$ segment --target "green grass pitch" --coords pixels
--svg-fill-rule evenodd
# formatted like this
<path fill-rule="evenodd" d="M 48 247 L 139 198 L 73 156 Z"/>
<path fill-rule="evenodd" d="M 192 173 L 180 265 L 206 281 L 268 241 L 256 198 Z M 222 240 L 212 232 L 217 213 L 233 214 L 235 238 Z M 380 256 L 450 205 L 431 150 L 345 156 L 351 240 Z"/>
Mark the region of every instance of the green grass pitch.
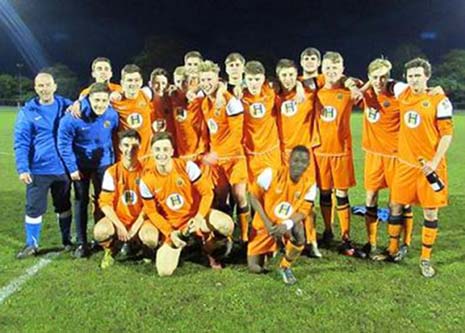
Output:
<path fill-rule="evenodd" d="M 322 250 L 324 258 L 319 260 L 302 257 L 296 262 L 294 272 L 299 281 L 297 285 L 290 287 L 285 286 L 276 272 L 258 276 L 249 274 L 244 265 L 231 265 L 218 272 L 187 260 L 170 279 L 156 276 L 154 265 L 134 263 L 118 263 L 106 271 L 100 270 L 98 266 L 102 253 L 97 253 L 89 259 L 79 260 L 73 259 L 70 254 L 61 254 L 0 305 L 0 332 L 125 332 L 129 331 L 172 332 L 433 332 L 444 331 L 457 332 L 465 330 L 465 229 L 463 225 L 465 213 L 465 156 L 462 144 L 465 140 L 465 115 L 457 114 L 455 118 L 455 138 L 448 155 L 449 168 L 450 206 L 440 212 L 440 230 L 438 239 L 433 251 L 433 259 L 438 275 L 430 281 L 421 277 L 418 267 L 422 216 L 419 210 L 415 209 L 415 228 L 412 248 L 407 259 L 399 264 L 378 263 L 340 256 L 334 251 Z M 22 275 L 40 259 L 15 260 L 14 255 L 23 243 L 24 186 L 20 183 L 15 172 L 12 143 L 16 108 L 0 108 L 0 289 Z M 352 121 L 358 186 L 350 191 L 351 204 L 364 204 L 362 156 L 360 148 L 361 128 L 361 114 L 354 114 Z M 41 244 L 45 247 L 60 246 L 58 227 L 53 213 L 50 208 L 45 217 Z M 358 243 L 364 243 L 366 238 L 363 219 L 352 217 L 352 237 Z M 379 245 L 387 243 L 385 226 L 380 225 Z M 322 219 L 318 216 L 318 231 L 322 230 Z M 388 196 L 384 192 L 381 198 L 384 205 Z"/>

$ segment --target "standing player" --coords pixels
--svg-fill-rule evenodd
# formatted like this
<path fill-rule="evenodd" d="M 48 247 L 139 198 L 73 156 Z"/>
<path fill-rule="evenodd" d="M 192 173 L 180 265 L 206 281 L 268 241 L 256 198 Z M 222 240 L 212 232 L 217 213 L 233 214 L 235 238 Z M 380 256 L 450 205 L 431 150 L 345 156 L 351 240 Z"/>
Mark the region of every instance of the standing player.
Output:
<path fill-rule="evenodd" d="M 187 71 L 193 70 L 197 70 L 200 64 L 203 60 L 203 57 L 201 53 L 197 51 L 190 51 L 185 54 L 184 59 L 184 66 Z"/>
<path fill-rule="evenodd" d="M 186 160 L 190 160 L 196 162 L 200 162 L 200 156 L 206 152 L 208 143 L 208 133 L 204 121 L 201 107 L 202 101 L 202 97 L 198 97 L 198 74 L 192 70 L 188 72 L 183 68 L 178 68 L 174 75 L 178 82 L 177 89 L 173 91 L 170 97 L 170 102 L 174 119 L 174 125 L 175 129 L 173 135 L 175 140 L 178 156 Z"/>
<path fill-rule="evenodd" d="M 265 169 L 258 177 L 251 191 L 251 203 L 255 212 L 251 237 L 248 247 L 248 262 L 249 270 L 255 273 L 264 273 L 264 264 L 266 255 L 275 253 L 281 240 L 285 241 L 285 254 L 280 264 L 280 270 L 285 284 L 293 284 L 297 282 L 290 267 L 294 261 L 298 258 L 304 247 L 305 239 L 303 220 L 310 215 L 316 193 L 316 186 L 313 175 L 309 175 L 310 153 L 307 147 L 299 145 L 293 148 L 290 155 L 289 166 L 282 166 L 278 171 L 274 171 L 270 168 Z"/>
<path fill-rule="evenodd" d="M 368 76 L 371 87 L 365 91 L 363 103 L 364 113 L 362 143 L 362 147 L 365 152 L 364 183 L 366 191 L 366 209 L 365 220 L 368 237 L 368 241 L 362 250 L 371 258 L 376 253 L 377 233 L 377 214 L 378 194 L 379 190 L 392 186 L 398 143 L 398 134 L 400 122 L 399 104 L 389 87 L 393 81 L 388 82 L 390 77 L 391 63 L 385 59 L 379 58 L 372 61 L 368 67 Z M 413 224 L 412 208 L 407 206 L 404 210 L 404 240 L 403 251 L 405 252 L 411 242 L 411 235 Z"/>
<path fill-rule="evenodd" d="M 428 81 L 431 75 L 431 64 L 423 58 L 415 58 L 405 64 L 406 75 L 408 87 L 406 88 L 399 84 L 394 87 L 394 91 L 399 101 L 401 122 L 399 136 L 398 159 L 391 193 L 392 206 L 388 229 L 390 240 L 388 250 L 391 258 L 395 258 L 399 250 L 399 236 L 401 232 L 403 222 L 402 213 L 402 205 L 409 205 L 418 204 L 423 208 L 424 220 L 422 231 L 422 247 L 420 265 L 422 276 L 429 278 L 435 276 L 435 271 L 431 264 L 431 251 L 437 235 L 438 225 L 438 214 L 439 208 L 447 206 L 447 168 L 445 156 L 451 142 L 453 133 L 452 118 L 453 109 L 449 100 L 445 95 L 439 94 L 432 96 L 427 93 Z M 438 187 L 434 190 L 427 180 L 427 176 L 432 177 L 434 171 L 446 186 L 441 191 Z"/>
<path fill-rule="evenodd" d="M 14 139 L 14 145 L 16 161 L 16 168 L 20 179 L 26 186 L 26 205 L 24 227 L 25 225 L 26 242 L 25 246 L 17 255 L 18 260 L 37 254 L 42 225 L 42 216 L 46 212 L 48 192 L 51 191 L 53 202 L 60 226 L 62 237 L 62 242 L 65 248 L 71 248 L 70 228 L 71 224 L 70 181 L 58 152 L 56 141 L 59 121 L 67 108 L 71 105 L 71 101 L 55 94 L 57 86 L 52 75 L 41 71 L 34 79 L 34 89 L 38 96 L 28 101 L 18 114 L 15 126 Z"/>
<path fill-rule="evenodd" d="M 96 83 L 91 86 L 88 97 L 81 101 L 82 118 L 75 118 L 69 113 L 62 118 L 58 133 L 58 149 L 73 182 L 75 191 L 74 207 L 77 236 L 77 247 L 74 253 L 75 257 L 79 258 L 88 256 L 87 235 L 89 193 L 91 181 L 93 188 L 93 199 L 94 221 L 98 221 L 102 216 L 97 200 L 100 193 L 104 173 L 108 166 L 114 163 L 115 155 L 113 148 L 112 138 L 118 127 L 118 114 L 110 105 L 109 97 L 110 91 L 105 83 Z"/>
<path fill-rule="evenodd" d="M 103 178 L 102 191 L 100 194 L 99 203 L 104 217 L 97 222 L 94 228 L 94 238 L 104 249 L 104 255 L 100 266 L 104 269 L 112 265 L 114 261 L 112 254 L 114 246 L 117 240 L 124 242 L 139 242 L 153 250 L 157 247 L 159 235 L 158 231 L 145 216 L 142 211 L 143 205 L 139 190 L 139 183 L 142 177 L 142 166 L 137 158 L 139 148 L 141 140 L 139 134 L 134 130 L 127 130 L 118 134 L 119 140 L 119 148 L 121 152 L 121 160 L 106 170 Z"/>
<path fill-rule="evenodd" d="M 216 198 L 218 201 L 218 207 L 225 207 L 230 185 L 238 208 L 238 214 L 241 227 L 246 228 L 250 215 L 246 197 L 247 169 L 246 161 L 242 145 L 243 135 L 243 107 L 240 101 L 226 91 L 223 95 L 226 101 L 226 105 L 219 108 L 216 103 L 217 92 L 219 85 L 219 66 L 213 62 L 206 60 L 199 66 L 200 76 L 200 83 L 203 91 L 206 95 L 202 101 L 202 111 L 208 128 L 209 138 L 209 153 L 206 157 L 215 164 L 213 168 L 213 177 L 214 181 Z"/>
<path fill-rule="evenodd" d="M 277 95 L 275 107 L 277 111 L 278 127 L 283 163 L 287 166 L 290 157 L 290 153 L 295 146 L 302 145 L 306 147 L 310 150 L 314 108 L 315 91 L 308 89 L 303 90 L 303 99 L 298 103 L 298 84 L 300 84 L 297 79 L 298 74 L 297 67 L 293 61 L 288 59 L 282 59 L 277 64 L 276 71 L 281 87 L 281 92 Z M 322 256 L 317 245 L 315 225 L 313 214 L 305 220 L 305 226 L 307 242 L 311 247 L 310 251 L 312 255 L 318 258 Z M 315 178 L 315 174 L 314 163 L 310 163 L 310 174 Z M 311 161 L 313 159 L 312 153 L 310 154 Z"/>
<path fill-rule="evenodd" d="M 227 215 L 218 211 L 211 210 L 211 204 L 213 200 L 212 184 L 201 172 L 198 166 L 193 162 L 180 159 L 172 158 L 174 151 L 171 135 L 165 132 L 156 133 L 152 141 L 152 147 L 155 163 L 155 168 L 144 175 L 140 183 L 140 191 L 143 201 L 145 213 L 153 224 L 161 233 L 163 245 L 157 252 L 157 269 L 160 276 L 172 275 L 178 264 L 167 266 L 161 263 L 166 262 L 165 253 L 162 248 L 182 248 L 185 244 L 185 237 L 194 229 L 202 240 L 212 268 L 221 268 L 221 266 L 215 259 L 210 251 L 218 239 L 232 236 L 233 229 L 233 222 Z"/>
<path fill-rule="evenodd" d="M 344 88 L 342 81 L 344 68 L 342 56 L 336 52 L 328 52 L 323 56 L 322 71 L 325 81 L 324 87 L 318 91 L 316 103 L 315 126 L 314 142 L 318 144 L 314 150 L 318 186 L 320 190 L 320 204 L 325 226 L 323 237 L 324 242 L 328 243 L 333 237 L 331 223 L 331 208 L 332 204 L 331 193 L 335 188 L 337 204 L 337 213 L 340 224 L 342 242 L 340 248 L 341 254 L 350 255 L 364 256 L 362 252 L 354 248 L 350 241 L 350 210 L 348 194 L 348 188 L 355 186 L 355 179 L 352 152 L 352 139 L 350 129 L 350 118 L 354 102 L 350 91 Z"/>
<path fill-rule="evenodd" d="M 95 82 L 96 83 L 103 83 L 107 84 L 111 92 L 115 91 L 117 92 L 121 92 L 121 86 L 110 82 L 113 74 L 112 69 L 111 63 L 109 59 L 104 57 L 97 57 L 92 61 L 91 68 L 91 75 Z M 88 95 L 90 90 L 90 86 L 81 91 L 80 95 L 80 99 Z"/>
<path fill-rule="evenodd" d="M 150 155 L 150 141 L 152 137 L 152 125 L 153 113 L 150 102 L 151 98 L 144 93 L 141 89 L 143 82 L 141 70 L 137 65 L 129 64 L 122 69 L 121 75 L 122 97 L 119 101 L 112 101 L 112 105 L 119 114 L 120 122 L 119 131 L 133 129 L 137 131 L 141 138 L 141 145 L 138 158 L 142 160 Z"/>
<path fill-rule="evenodd" d="M 321 55 L 319 50 L 312 47 L 308 47 L 301 52 L 300 57 L 300 64 L 303 70 L 302 75 L 300 79 L 305 87 L 313 91 L 324 84 L 324 79 L 319 74 L 318 70 L 321 64 Z M 318 82 L 314 82 L 316 78 Z"/>
<path fill-rule="evenodd" d="M 165 69 L 157 68 L 152 71 L 150 77 L 149 86 L 143 88 L 144 93 L 151 99 L 151 104 L 153 112 L 152 122 L 154 132 L 163 131 L 167 131 L 174 134 L 174 123 L 168 92 L 168 73 Z"/>

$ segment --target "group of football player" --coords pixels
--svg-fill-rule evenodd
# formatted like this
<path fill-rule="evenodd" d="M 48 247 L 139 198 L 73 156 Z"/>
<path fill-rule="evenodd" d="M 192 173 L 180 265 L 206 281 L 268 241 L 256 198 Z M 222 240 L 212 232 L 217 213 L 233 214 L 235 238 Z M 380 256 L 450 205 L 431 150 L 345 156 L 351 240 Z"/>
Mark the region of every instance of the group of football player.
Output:
<path fill-rule="evenodd" d="M 37 254 L 42 223 L 50 190 L 59 223 L 64 248 L 79 258 L 89 256 L 96 244 L 104 250 L 100 267 L 104 269 L 115 263 L 115 256 L 139 250 L 142 256 L 153 259 L 159 276 L 171 276 L 179 264 L 180 254 L 200 250 L 213 269 L 221 269 L 234 246 L 246 250 L 248 269 L 256 274 L 266 272 L 268 259 L 282 251 L 279 270 L 286 285 L 297 282 L 290 267 L 305 249 L 311 257 L 322 258 L 319 247 L 332 247 L 334 237 L 332 223 L 337 216 L 340 226 L 339 252 L 343 255 L 398 262 L 406 256 L 411 243 L 413 223 L 411 204 L 423 207 L 422 245 L 420 267 L 423 277 L 436 275 L 430 259 L 438 228 L 438 209 L 447 205 L 447 176 L 445 155 L 452 138 L 452 106 L 440 87 L 428 88 L 431 66 L 426 59 L 415 58 L 405 64 L 405 83 L 390 78 L 392 63 L 381 57 L 369 63 L 366 82 L 344 74 L 344 59 L 338 52 L 326 52 L 322 57 L 316 48 L 307 48 L 300 55 L 301 75 L 294 61 L 282 58 L 276 65 L 275 78 L 267 77 L 263 64 L 256 60 L 246 61 L 240 53 L 230 53 L 225 60 L 226 79 L 220 78 L 220 67 L 196 51 L 187 52 L 183 65 L 174 69 L 172 85 L 168 71 L 158 68 L 152 71 L 148 84 L 144 87 L 141 69 L 133 63 L 122 67 L 120 85 L 111 82 L 112 68 L 109 58 L 96 58 L 91 66 L 94 83 L 80 93 L 79 99 L 74 102 L 55 94 L 57 86 L 51 73 L 41 72 L 35 78 L 36 97 L 27 102 L 17 116 L 14 146 L 19 179 L 26 184 L 25 246 L 16 256 L 21 259 Z M 350 119 L 354 106 L 363 109 L 364 184 L 366 191 L 365 216 L 367 240 L 363 247 L 355 246 L 350 237 L 351 213 L 348 190 L 355 185 Z M 378 192 L 389 187 L 390 206 L 388 247 L 383 250 L 377 248 Z M 320 211 L 325 227 L 317 241 L 314 206 L 318 192 Z M 87 242 L 88 206 L 93 201 L 93 243 Z M 76 225 L 76 244 L 71 241 L 72 214 Z M 74 215 L 71 208 L 71 186 L 74 190 Z"/>

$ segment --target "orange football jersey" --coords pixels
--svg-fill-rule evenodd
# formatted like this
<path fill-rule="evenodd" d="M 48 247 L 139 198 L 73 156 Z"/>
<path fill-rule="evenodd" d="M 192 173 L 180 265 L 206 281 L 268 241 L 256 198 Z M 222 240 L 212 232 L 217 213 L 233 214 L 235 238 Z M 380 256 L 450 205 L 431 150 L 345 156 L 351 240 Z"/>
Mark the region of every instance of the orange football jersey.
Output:
<path fill-rule="evenodd" d="M 372 153 L 390 156 L 394 155 L 397 151 L 398 141 L 398 134 L 400 126 L 400 117 L 399 104 L 394 95 L 387 93 L 376 94 L 373 89 L 369 89 L 364 93 L 363 106 L 364 114 L 363 123 L 362 146 L 364 150 Z"/>
<path fill-rule="evenodd" d="M 139 159 L 150 155 L 150 143 L 152 136 L 152 121 L 153 113 L 150 101 L 146 95 L 141 90 L 135 99 L 128 99 L 124 97 L 119 101 L 112 102 L 112 105 L 119 115 L 120 119 L 119 131 L 133 129 L 137 131 L 141 137 L 141 145 L 139 151 Z"/>
<path fill-rule="evenodd" d="M 281 146 L 281 150 L 289 152 L 294 147 L 298 145 L 303 145 L 310 148 L 311 142 L 311 136 L 314 107 L 314 98 L 315 94 L 307 89 L 305 89 L 305 100 L 301 103 L 296 103 L 295 99 L 296 95 L 296 91 L 295 89 L 289 92 L 283 92 L 276 96 L 275 105 L 278 123 L 278 129 Z"/>
<path fill-rule="evenodd" d="M 309 172 L 306 172 L 296 184 L 292 181 L 289 174 L 289 167 L 282 167 L 276 172 L 269 168 L 265 169 L 258 177 L 251 189 L 251 193 L 259 200 L 267 216 L 271 219 L 273 223 L 279 223 L 290 218 L 296 212 L 302 213 L 306 216 L 309 214 L 316 195 L 316 185 Z M 255 229 L 261 229 L 265 228 L 264 222 L 257 213 L 255 213 L 252 224 Z"/>
<path fill-rule="evenodd" d="M 167 238 L 172 230 L 177 230 L 185 227 L 190 219 L 198 213 L 205 217 L 209 212 L 213 198 L 213 193 L 212 184 L 207 177 L 203 176 L 198 166 L 193 162 L 175 158 L 173 161 L 173 170 L 168 174 L 162 174 L 155 168 L 144 174 L 140 186 L 140 192 L 143 199 L 144 211 L 149 217 L 152 222 Z"/>
<path fill-rule="evenodd" d="M 352 150 L 352 140 L 350 126 L 350 120 L 353 104 L 350 92 L 345 89 L 329 89 L 323 88 L 318 91 L 315 106 L 315 127 L 314 136 L 319 136 L 313 141 L 318 141 L 319 145 L 315 147 L 314 151 L 315 155 L 338 156 L 350 155 Z"/>
<path fill-rule="evenodd" d="M 267 84 L 264 84 L 261 92 L 257 97 L 253 95 L 245 88 L 242 100 L 244 108 L 244 145 L 247 153 L 257 153 L 269 151 L 279 146 L 279 140 L 275 110 L 274 111 L 275 93 Z"/>
<path fill-rule="evenodd" d="M 400 109 L 400 117 L 401 121 L 399 135 L 399 146 L 398 157 L 399 161 L 410 165 L 414 167 L 420 167 L 419 158 L 423 158 L 430 161 L 435 155 L 441 136 L 447 134 L 452 134 L 452 120 L 453 108 L 448 98 L 444 95 L 439 94 L 431 96 L 426 93 L 420 94 L 414 94 L 410 88 L 406 88 L 398 97 Z M 445 159 L 443 159 L 439 165 L 445 165 Z"/>
<path fill-rule="evenodd" d="M 209 138 L 209 150 L 216 153 L 220 158 L 240 156 L 244 155 L 242 144 L 243 130 L 243 107 L 241 102 L 235 97 L 228 92 L 224 94 L 226 105 L 218 109 L 214 98 L 204 97 L 201 106 L 204 118 L 208 128 Z"/>
<path fill-rule="evenodd" d="M 175 132 L 175 138 L 178 155 L 187 158 L 194 158 L 200 154 L 206 152 L 208 140 L 208 132 L 203 117 L 201 106 L 202 102 L 202 98 L 196 98 L 189 102 L 184 93 L 177 91 L 171 96 L 171 102 L 173 113 Z"/>
<path fill-rule="evenodd" d="M 142 174 L 142 167 L 139 163 L 135 170 L 128 171 L 120 161 L 108 168 L 105 172 L 102 184 L 102 190 L 99 197 L 99 205 L 102 207 L 108 206 L 112 207 L 120 220 L 128 227 L 129 227 L 135 222 L 142 211 L 143 205 L 139 192 L 139 184 Z"/>

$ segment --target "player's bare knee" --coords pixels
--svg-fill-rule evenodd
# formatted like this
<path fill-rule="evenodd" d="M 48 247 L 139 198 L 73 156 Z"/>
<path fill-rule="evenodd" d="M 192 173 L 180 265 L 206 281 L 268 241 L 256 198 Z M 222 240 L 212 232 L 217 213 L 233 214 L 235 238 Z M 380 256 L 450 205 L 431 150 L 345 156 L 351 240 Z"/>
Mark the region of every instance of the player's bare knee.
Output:
<path fill-rule="evenodd" d="M 93 235 L 94 239 L 98 242 L 106 240 L 115 234 L 115 230 L 112 224 L 106 219 L 101 219 L 94 227 L 93 231 Z"/>
<path fill-rule="evenodd" d="M 139 231 L 138 236 L 142 243 L 150 248 L 155 249 L 158 245 L 159 233 L 157 229 L 153 226 L 149 226 L 144 224 Z"/>
<path fill-rule="evenodd" d="M 378 199 L 378 192 L 372 191 L 367 191 L 366 194 L 366 206 L 371 207 L 377 205 Z"/>
<path fill-rule="evenodd" d="M 299 246 L 301 246 L 305 244 L 305 232 L 304 227 L 302 222 L 295 224 L 292 231 L 293 233 L 294 239 L 293 241 L 294 245 Z"/>
<path fill-rule="evenodd" d="M 248 268 L 250 272 L 255 274 L 259 274 L 264 272 L 264 267 L 259 263 L 262 261 L 260 257 L 261 256 L 248 256 L 247 258 Z"/>
<path fill-rule="evenodd" d="M 346 189 L 336 189 L 335 192 L 336 196 L 342 198 L 344 198 L 348 196 L 348 190 Z"/>
<path fill-rule="evenodd" d="M 434 221 L 438 219 L 438 209 L 424 209 L 423 211 L 424 215 L 424 219 L 428 221 Z"/>
<path fill-rule="evenodd" d="M 392 202 L 389 203 L 391 214 L 391 215 L 398 216 L 398 215 L 402 215 L 403 210 L 403 206 L 399 204 Z"/>

